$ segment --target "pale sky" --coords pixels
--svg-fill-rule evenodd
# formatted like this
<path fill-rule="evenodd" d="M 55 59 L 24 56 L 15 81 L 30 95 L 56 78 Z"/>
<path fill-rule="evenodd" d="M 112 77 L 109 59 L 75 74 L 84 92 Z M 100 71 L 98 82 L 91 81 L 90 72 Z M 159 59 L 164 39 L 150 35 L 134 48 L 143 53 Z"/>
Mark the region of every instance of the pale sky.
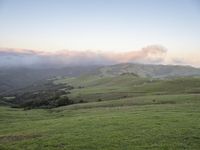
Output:
<path fill-rule="evenodd" d="M 150 45 L 162 45 L 168 50 L 167 55 L 169 64 L 172 58 L 186 60 L 193 65 L 200 65 L 200 1 L 198 0 L 0 0 L 0 48 L 18 48 L 48 51 L 56 51 L 66 49 L 80 51 L 88 50 L 95 51 L 114 51 L 118 52 L 139 50 L 143 47 Z"/>

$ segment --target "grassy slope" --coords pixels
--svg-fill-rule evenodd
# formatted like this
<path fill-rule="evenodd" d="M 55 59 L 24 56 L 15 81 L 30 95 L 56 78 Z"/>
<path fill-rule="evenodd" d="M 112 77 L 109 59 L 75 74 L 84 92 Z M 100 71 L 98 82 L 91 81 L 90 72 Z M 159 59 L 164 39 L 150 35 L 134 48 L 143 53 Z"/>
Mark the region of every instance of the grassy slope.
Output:
<path fill-rule="evenodd" d="M 0 107 L 0 149 L 24 149 L 28 150 L 40 149 L 49 150 L 53 149 L 92 150 L 97 149 L 101 150 L 132 149 L 196 149 L 200 148 L 200 95 L 196 94 L 183 94 L 185 95 L 147 96 L 132 98 L 128 98 L 115 101 L 109 101 L 89 103 L 73 105 L 49 110 L 34 110 L 24 111 L 20 109 L 16 109 L 4 107 Z"/>
<path fill-rule="evenodd" d="M 0 149 L 25 149 L 29 150 L 40 149 L 48 150 L 55 149 L 90 150 L 99 149 L 99 150 L 126 149 L 198 149 L 200 145 L 200 78 L 182 78 L 170 80 L 163 80 L 140 78 L 131 74 L 126 74 L 119 76 L 112 77 L 106 76 L 82 76 L 78 78 L 68 78 L 57 80 L 56 83 L 66 83 L 75 86 L 75 89 L 71 91 L 70 98 L 77 101 L 81 99 L 85 101 L 90 101 L 91 103 L 78 104 L 49 110 L 31 110 L 25 111 L 18 109 L 4 107 L 0 107 Z M 100 99 L 104 100 L 101 102 L 95 102 Z"/>
<path fill-rule="evenodd" d="M 194 77 L 186 77 L 175 79 L 162 80 L 156 79 L 143 78 L 139 77 L 129 74 L 124 74 L 126 75 L 122 75 L 113 77 L 109 77 L 103 76 L 105 77 L 95 76 L 82 76 L 78 78 L 67 78 L 61 79 L 56 81 L 56 83 L 66 83 L 71 85 L 75 87 L 75 89 L 71 91 L 70 98 L 76 101 L 78 101 L 83 100 L 88 102 L 93 101 L 98 101 L 99 99 L 104 100 L 111 100 L 128 97 L 133 97 L 147 95 L 157 95 L 170 94 L 193 93 L 200 93 L 200 78 Z M 83 87 L 85 88 L 78 88 L 79 86 Z"/>

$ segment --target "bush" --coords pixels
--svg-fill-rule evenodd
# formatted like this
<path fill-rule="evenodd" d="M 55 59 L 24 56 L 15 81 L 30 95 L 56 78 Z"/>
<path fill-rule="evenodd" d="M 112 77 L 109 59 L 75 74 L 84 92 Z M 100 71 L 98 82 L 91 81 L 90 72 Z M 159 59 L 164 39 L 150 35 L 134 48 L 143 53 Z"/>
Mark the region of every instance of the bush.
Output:
<path fill-rule="evenodd" d="M 98 99 L 98 102 L 101 102 L 102 100 L 103 99 Z"/>
<path fill-rule="evenodd" d="M 80 103 L 84 103 L 84 100 L 81 99 L 79 102 Z"/>
<path fill-rule="evenodd" d="M 35 100 L 31 100 L 22 104 L 21 106 L 27 108 L 39 108 L 43 106 L 44 108 L 44 106 L 48 106 L 49 105 L 49 101 L 44 99 L 33 99 Z"/>
<path fill-rule="evenodd" d="M 55 105 L 58 106 L 62 106 L 72 104 L 72 103 L 68 98 L 67 96 L 63 96 L 65 97 L 61 97 L 55 101 Z"/>

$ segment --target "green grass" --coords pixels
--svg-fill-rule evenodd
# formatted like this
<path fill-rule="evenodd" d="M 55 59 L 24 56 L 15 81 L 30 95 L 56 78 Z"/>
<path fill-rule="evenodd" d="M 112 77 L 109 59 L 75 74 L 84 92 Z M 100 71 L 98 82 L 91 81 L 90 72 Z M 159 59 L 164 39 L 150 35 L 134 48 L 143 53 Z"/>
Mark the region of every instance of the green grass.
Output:
<path fill-rule="evenodd" d="M 198 150 L 200 146 L 200 94 L 174 94 L 172 95 L 152 95 L 115 100 L 72 105 L 49 110 L 42 110 L 38 109 L 25 111 L 21 109 L 17 109 L 0 106 L 0 149 L 4 150 L 15 149 L 20 150 L 24 149 L 29 150 L 36 150 L 40 149 L 45 150 L 58 150 L 62 149 L 71 150 L 124 150 L 163 149 L 168 150 L 181 149 L 191 149 Z"/>
<path fill-rule="evenodd" d="M 186 93 L 190 94 L 195 93 L 200 93 L 200 78 L 194 77 L 186 77 L 174 79 L 168 79 L 164 80 L 156 79 L 143 78 L 139 77 L 129 74 L 124 74 L 126 75 L 122 75 L 113 77 L 109 77 L 103 76 L 105 77 L 97 76 L 82 76 L 78 78 L 66 78 L 55 81 L 55 83 L 60 84 L 60 83 L 69 84 L 75 87 L 75 89 L 71 91 L 71 94 L 69 95 L 70 99 L 71 99 L 78 102 L 81 100 L 86 101 L 84 102 L 98 101 L 99 99 L 104 100 L 114 100 L 127 97 L 134 97 L 146 95 L 154 95 L 179 94 Z M 79 88 L 80 86 L 84 88 Z"/>
<path fill-rule="evenodd" d="M 27 110 L 11 108 L 4 106 L 0 106 L 0 149 L 5 150 L 24 150 L 59 150 L 61 149 L 72 150 L 142 150 L 147 149 L 158 150 L 162 149 L 167 150 L 181 150 L 185 149 L 198 150 L 200 146 L 200 78 L 196 77 L 188 77 L 173 79 L 168 79 L 164 80 L 156 79 L 141 78 L 131 74 L 126 74 L 118 76 L 99 76 L 95 75 L 87 76 L 83 76 L 76 78 L 60 78 L 54 82 L 57 84 L 63 83 L 67 85 L 71 85 L 75 87 L 68 96 L 72 100 L 76 102 L 82 100 L 86 103 L 77 104 L 51 109 L 41 109 Z"/>

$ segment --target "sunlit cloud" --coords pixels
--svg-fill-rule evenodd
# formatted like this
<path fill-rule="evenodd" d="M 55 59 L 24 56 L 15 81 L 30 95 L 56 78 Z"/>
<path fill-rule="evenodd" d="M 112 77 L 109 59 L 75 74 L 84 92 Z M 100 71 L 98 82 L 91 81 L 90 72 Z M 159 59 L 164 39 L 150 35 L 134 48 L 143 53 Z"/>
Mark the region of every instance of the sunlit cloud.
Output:
<path fill-rule="evenodd" d="M 164 47 L 156 45 L 151 45 L 153 46 L 148 46 L 143 48 L 140 50 L 121 53 L 108 54 L 109 58 L 115 60 L 117 62 L 134 62 L 134 61 L 150 63 L 161 61 L 163 60 L 167 51 Z"/>
<path fill-rule="evenodd" d="M 158 64 L 169 64 L 188 65 L 198 66 L 200 63 L 199 61 L 192 61 L 189 59 L 183 58 L 178 58 L 176 57 L 172 58 L 167 55 L 168 50 L 164 47 L 159 45 L 150 45 L 152 46 L 147 46 L 138 50 L 135 50 L 127 52 L 95 51 L 90 50 L 82 51 L 65 50 L 53 51 L 52 52 L 35 50 L 25 49 L 0 48 L 0 60 L 1 58 L 0 65 L 2 67 L 25 66 L 32 67 L 30 66 L 38 67 L 36 66 L 49 67 L 75 66 L 96 65 L 110 65 L 120 63 L 135 63 Z"/>

